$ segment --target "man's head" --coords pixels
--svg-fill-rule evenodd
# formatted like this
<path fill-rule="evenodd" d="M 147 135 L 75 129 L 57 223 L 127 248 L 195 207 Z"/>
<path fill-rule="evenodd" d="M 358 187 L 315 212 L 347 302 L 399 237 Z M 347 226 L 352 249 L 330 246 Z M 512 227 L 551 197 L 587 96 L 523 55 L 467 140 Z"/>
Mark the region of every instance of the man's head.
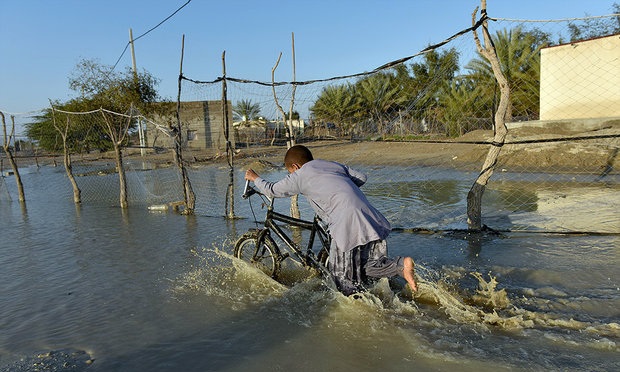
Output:
<path fill-rule="evenodd" d="M 284 160 L 285 166 L 290 173 L 292 173 L 296 170 L 301 168 L 304 164 L 314 159 L 313 158 L 312 154 L 308 148 L 302 145 L 295 145 L 290 148 L 287 152 Z"/>

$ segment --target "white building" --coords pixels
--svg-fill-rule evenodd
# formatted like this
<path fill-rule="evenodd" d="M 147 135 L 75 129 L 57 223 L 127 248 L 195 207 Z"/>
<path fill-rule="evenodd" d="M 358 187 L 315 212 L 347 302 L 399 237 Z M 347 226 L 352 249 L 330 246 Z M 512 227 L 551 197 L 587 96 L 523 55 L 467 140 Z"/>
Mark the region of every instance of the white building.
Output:
<path fill-rule="evenodd" d="M 620 117 L 620 34 L 544 48 L 541 51 L 540 97 L 540 121 L 559 120 L 608 118 Z"/>

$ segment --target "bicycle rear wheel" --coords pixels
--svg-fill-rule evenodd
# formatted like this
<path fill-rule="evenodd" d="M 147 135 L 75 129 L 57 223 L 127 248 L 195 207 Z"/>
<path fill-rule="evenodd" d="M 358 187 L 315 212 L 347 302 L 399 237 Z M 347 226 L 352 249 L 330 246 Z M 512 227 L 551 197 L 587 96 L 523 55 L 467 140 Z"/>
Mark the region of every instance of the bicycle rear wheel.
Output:
<path fill-rule="evenodd" d="M 234 251 L 234 256 L 248 263 L 257 268 L 269 276 L 275 279 L 279 273 L 280 265 L 279 252 L 275 244 L 271 238 L 266 237 L 261 244 L 257 247 L 258 237 L 258 232 L 248 232 L 239 238 L 235 244 Z"/>

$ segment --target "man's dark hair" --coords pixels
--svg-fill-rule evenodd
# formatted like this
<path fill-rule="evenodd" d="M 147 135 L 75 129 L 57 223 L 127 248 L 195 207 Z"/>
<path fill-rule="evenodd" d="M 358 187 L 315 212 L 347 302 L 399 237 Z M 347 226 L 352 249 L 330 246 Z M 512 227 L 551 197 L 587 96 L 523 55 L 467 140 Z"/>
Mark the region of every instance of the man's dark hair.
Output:
<path fill-rule="evenodd" d="M 313 160 L 313 156 L 310 150 L 306 147 L 302 145 L 296 145 L 289 148 L 285 156 L 284 162 L 286 167 L 290 167 L 296 163 L 301 166 L 310 161 Z"/>

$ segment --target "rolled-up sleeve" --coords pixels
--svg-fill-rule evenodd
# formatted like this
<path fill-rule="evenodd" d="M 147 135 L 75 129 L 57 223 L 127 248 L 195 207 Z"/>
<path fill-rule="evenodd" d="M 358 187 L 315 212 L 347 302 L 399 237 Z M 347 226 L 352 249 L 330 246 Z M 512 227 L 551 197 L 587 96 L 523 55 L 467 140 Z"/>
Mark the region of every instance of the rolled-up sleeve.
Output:
<path fill-rule="evenodd" d="M 259 177 L 254 181 L 254 183 L 262 193 L 270 197 L 280 198 L 293 196 L 301 193 L 300 187 L 297 175 L 293 173 L 277 182 L 271 182 Z"/>

